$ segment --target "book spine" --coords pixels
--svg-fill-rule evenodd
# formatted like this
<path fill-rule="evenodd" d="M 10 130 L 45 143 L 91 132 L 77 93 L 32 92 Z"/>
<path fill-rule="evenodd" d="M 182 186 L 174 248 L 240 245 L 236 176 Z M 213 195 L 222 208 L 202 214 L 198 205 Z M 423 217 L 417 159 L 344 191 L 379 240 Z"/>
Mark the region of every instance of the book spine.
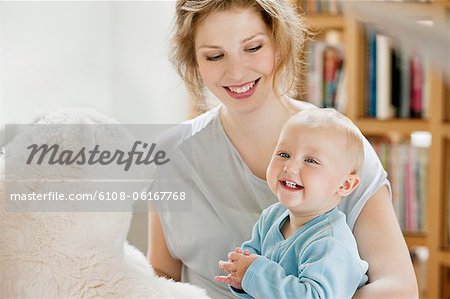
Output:
<path fill-rule="evenodd" d="M 323 85 L 324 89 L 323 91 L 324 107 L 335 107 L 335 102 L 337 86 L 337 79 L 339 71 L 341 68 L 342 60 L 340 56 L 340 50 L 333 46 L 329 46 L 324 49 L 323 57 Z"/>
<path fill-rule="evenodd" d="M 401 53 L 401 83 L 400 81 L 401 89 L 400 108 L 399 117 L 402 118 L 409 118 L 410 116 L 410 75 L 409 56 L 407 51 L 403 50 Z"/>
<path fill-rule="evenodd" d="M 399 51 L 394 47 L 391 52 L 391 70 L 392 72 L 391 105 L 394 108 L 393 113 L 395 117 L 400 117 L 400 110 L 401 88 L 401 58 Z"/>
<path fill-rule="evenodd" d="M 420 59 L 417 55 L 413 55 L 410 62 L 411 78 L 411 102 L 410 107 L 411 113 L 411 117 L 416 118 L 420 118 L 422 115 L 422 98 L 423 90 L 422 92 L 423 84 L 423 71 Z"/>
<path fill-rule="evenodd" d="M 424 58 L 423 63 L 423 72 L 424 76 L 423 80 L 422 101 L 422 118 L 426 118 L 429 119 L 430 117 L 430 110 L 429 112 L 430 105 L 429 101 L 430 97 L 430 88 L 431 68 L 429 62 L 427 58 Z"/>
<path fill-rule="evenodd" d="M 410 231 L 413 226 L 413 214 L 412 209 L 413 211 L 412 202 L 412 191 L 411 193 L 412 182 L 413 178 L 412 177 L 411 156 L 411 149 L 412 148 L 408 147 L 406 148 L 407 152 L 406 151 L 407 156 L 405 166 L 405 187 L 404 185 L 405 191 L 405 229 L 409 231 Z"/>
<path fill-rule="evenodd" d="M 340 72 L 339 73 L 338 81 L 337 86 L 336 98 L 335 109 L 342 113 L 345 113 L 347 105 L 347 100 L 348 98 L 346 85 L 347 87 L 347 77 L 344 66 L 342 67 Z"/>
<path fill-rule="evenodd" d="M 376 86 L 377 94 L 376 102 L 377 108 L 376 117 L 381 120 L 388 119 L 393 117 L 393 111 L 391 103 L 391 83 L 392 78 L 391 65 L 391 41 L 389 37 L 377 33 L 376 40 L 376 49 L 377 53 L 376 60 L 376 74 L 377 82 Z"/>
<path fill-rule="evenodd" d="M 377 96 L 376 91 L 377 78 L 376 71 L 376 35 L 373 30 L 369 30 L 367 34 L 367 39 L 368 73 L 368 83 L 367 81 L 368 86 L 367 91 L 368 89 L 367 108 L 367 116 L 372 117 L 376 117 L 376 100 Z"/>
<path fill-rule="evenodd" d="M 340 13 L 339 10 L 338 4 L 338 0 L 329 0 L 329 4 L 328 6 L 329 10 L 329 14 L 332 15 L 338 15 Z"/>

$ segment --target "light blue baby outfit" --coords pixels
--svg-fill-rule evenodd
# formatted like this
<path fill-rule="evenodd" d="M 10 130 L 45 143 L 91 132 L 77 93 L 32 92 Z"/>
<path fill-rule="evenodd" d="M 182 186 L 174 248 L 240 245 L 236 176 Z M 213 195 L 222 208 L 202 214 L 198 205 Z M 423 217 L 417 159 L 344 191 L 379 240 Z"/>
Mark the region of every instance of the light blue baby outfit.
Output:
<path fill-rule="evenodd" d="M 360 259 L 354 237 L 346 222 L 345 215 L 335 208 L 309 221 L 286 239 L 282 235 L 281 228 L 289 216 L 287 209 L 278 202 L 264 210 L 260 218 L 254 226 L 251 240 L 244 242 L 242 248 L 260 256 L 252 262 L 245 274 L 241 284 L 246 293 L 239 293 L 236 289 L 230 288 L 236 296 L 243 298 L 270 298 L 285 299 L 300 298 L 304 299 L 313 298 L 333 298 L 342 299 L 351 298 L 359 286 L 364 285 L 367 281 L 366 273 L 368 268 L 368 263 Z"/>

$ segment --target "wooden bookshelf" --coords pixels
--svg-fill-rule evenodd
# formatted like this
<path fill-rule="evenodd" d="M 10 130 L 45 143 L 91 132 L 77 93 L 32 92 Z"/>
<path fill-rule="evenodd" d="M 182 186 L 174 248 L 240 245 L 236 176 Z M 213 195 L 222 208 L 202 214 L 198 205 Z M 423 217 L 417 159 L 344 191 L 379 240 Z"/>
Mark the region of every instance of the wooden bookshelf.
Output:
<path fill-rule="evenodd" d="M 450 251 L 443 251 L 439 253 L 440 257 L 440 258 L 442 265 L 446 267 L 450 267 Z"/>
<path fill-rule="evenodd" d="M 443 189 L 444 197 L 448 200 L 444 200 L 443 207 L 443 212 L 444 214 L 442 220 L 441 225 L 444 229 L 442 237 L 442 249 L 448 251 L 450 254 L 450 224 L 448 220 L 450 217 L 450 187 L 448 183 L 450 176 L 450 137 L 446 137 L 445 147 L 444 151 L 446 151 L 444 164 L 446 175 L 444 176 L 447 182 L 444 186 L 444 191 Z"/>
<path fill-rule="evenodd" d="M 443 282 L 444 282 L 441 287 L 440 293 L 443 294 L 443 298 L 447 299 L 450 298 L 450 268 L 444 267 L 443 267 L 440 269 L 441 273 L 441 277 Z"/>
<path fill-rule="evenodd" d="M 403 135 L 408 135 L 415 131 L 430 131 L 430 125 L 428 121 L 417 119 L 402 119 L 384 120 L 380 120 L 365 118 L 367 119 L 362 118 L 354 120 L 354 121 L 363 132 L 368 135 L 372 135 L 379 134 L 380 132 L 384 133 L 389 132 L 396 132 Z"/>
<path fill-rule="evenodd" d="M 408 245 L 411 246 L 427 246 L 427 239 L 425 234 L 419 233 L 404 233 L 405 240 L 406 240 Z"/>
<path fill-rule="evenodd" d="M 414 131 L 429 131 L 432 135 L 432 141 L 428 153 L 429 157 L 427 186 L 428 192 L 426 204 L 426 223 L 424 232 L 417 233 L 405 232 L 404 236 L 409 248 L 423 246 L 429 249 L 429 258 L 425 266 L 421 265 L 417 266 L 416 273 L 418 277 L 421 297 L 426 299 L 443 298 L 450 298 L 450 241 L 448 237 L 449 230 L 448 223 L 450 199 L 450 186 L 448 186 L 450 171 L 450 82 L 445 82 L 442 70 L 428 69 L 430 80 L 428 99 L 429 107 L 426 119 L 397 119 L 381 120 L 365 117 L 364 113 L 365 83 L 366 72 L 364 59 L 366 58 L 364 24 L 378 21 L 372 18 L 365 19 L 356 13 L 345 11 L 344 16 L 306 15 L 313 29 L 321 32 L 319 39 L 328 30 L 338 30 L 342 32 L 345 52 L 345 70 L 347 74 L 347 102 L 345 112 L 367 136 L 378 136 L 395 135 L 407 137 Z M 393 11 L 400 16 L 418 17 L 416 19 L 429 18 L 436 22 L 443 22 L 450 25 L 450 1 L 441 0 L 428 3 L 380 2 L 381 11 Z"/>
<path fill-rule="evenodd" d="M 307 18 L 308 22 L 308 25 L 314 30 L 326 30 L 335 29 L 342 30 L 344 27 L 344 17 L 342 16 L 331 16 L 320 14 L 315 14 L 317 15 L 312 15 Z"/>

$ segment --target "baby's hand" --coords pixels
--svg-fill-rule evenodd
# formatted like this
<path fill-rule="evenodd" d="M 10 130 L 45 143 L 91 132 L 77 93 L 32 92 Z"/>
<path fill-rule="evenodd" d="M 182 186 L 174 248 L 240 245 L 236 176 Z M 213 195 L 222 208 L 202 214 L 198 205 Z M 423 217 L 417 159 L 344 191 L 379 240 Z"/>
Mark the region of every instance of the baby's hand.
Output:
<path fill-rule="evenodd" d="M 235 252 L 230 252 L 228 255 L 229 260 L 235 265 L 235 271 L 231 274 L 239 279 L 240 283 L 242 281 L 246 271 L 251 264 L 258 256 L 259 255 L 253 254 L 249 255 L 249 251 L 245 251 L 244 254 L 241 252 L 233 251 Z"/>
<path fill-rule="evenodd" d="M 242 290 L 241 284 L 237 277 L 233 276 L 230 274 L 229 274 L 225 276 L 215 276 L 215 280 L 218 282 L 225 283 L 231 286 L 236 289 L 241 290 Z"/>
<path fill-rule="evenodd" d="M 235 252 L 243 254 L 247 256 L 251 255 L 250 254 L 248 250 L 245 250 L 243 253 L 242 250 L 240 247 L 237 247 L 235 250 Z"/>
<path fill-rule="evenodd" d="M 244 276 L 246 271 L 250 265 L 258 256 L 253 254 L 251 256 L 247 250 L 242 253 L 242 250 L 238 247 L 234 252 L 230 252 L 228 255 L 229 260 L 225 262 L 226 261 L 219 261 L 219 268 L 228 273 L 228 276 L 215 276 L 216 281 L 226 283 L 233 287 L 237 289 L 242 289 L 241 282 Z"/>
<path fill-rule="evenodd" d="M 233 276 L 231 270 L 235 269 L 234 268 L 234 263 L 229 260 L 227 262 L 223 261 L 219 261 L 219 268 L 223 270 L 225 272 L 229 273 L 228 275 L 224 276 L 215 276 L 215 280 L 218 282 L 225 283 L 231 286 L 236 289 L 242 290 L 242 288 L 240 282 L 236 276 Z M 234 250 L 237 252 L 242 252 L 240 247 L 238 247 Z"/>

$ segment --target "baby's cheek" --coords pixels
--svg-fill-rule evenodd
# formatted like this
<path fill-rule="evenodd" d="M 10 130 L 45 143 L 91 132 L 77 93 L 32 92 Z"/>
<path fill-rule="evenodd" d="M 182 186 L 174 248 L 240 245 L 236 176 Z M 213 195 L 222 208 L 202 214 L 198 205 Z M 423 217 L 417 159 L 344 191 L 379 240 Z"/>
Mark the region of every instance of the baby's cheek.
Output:
<path fill-rule="evenodd" d="M 275 173 L 275 165 L 271 162 L 267 168 L 266 177 L 267 182 L 272 192 L 276 193 L 275 189 L 277 181 L 277 176 Z"/>

